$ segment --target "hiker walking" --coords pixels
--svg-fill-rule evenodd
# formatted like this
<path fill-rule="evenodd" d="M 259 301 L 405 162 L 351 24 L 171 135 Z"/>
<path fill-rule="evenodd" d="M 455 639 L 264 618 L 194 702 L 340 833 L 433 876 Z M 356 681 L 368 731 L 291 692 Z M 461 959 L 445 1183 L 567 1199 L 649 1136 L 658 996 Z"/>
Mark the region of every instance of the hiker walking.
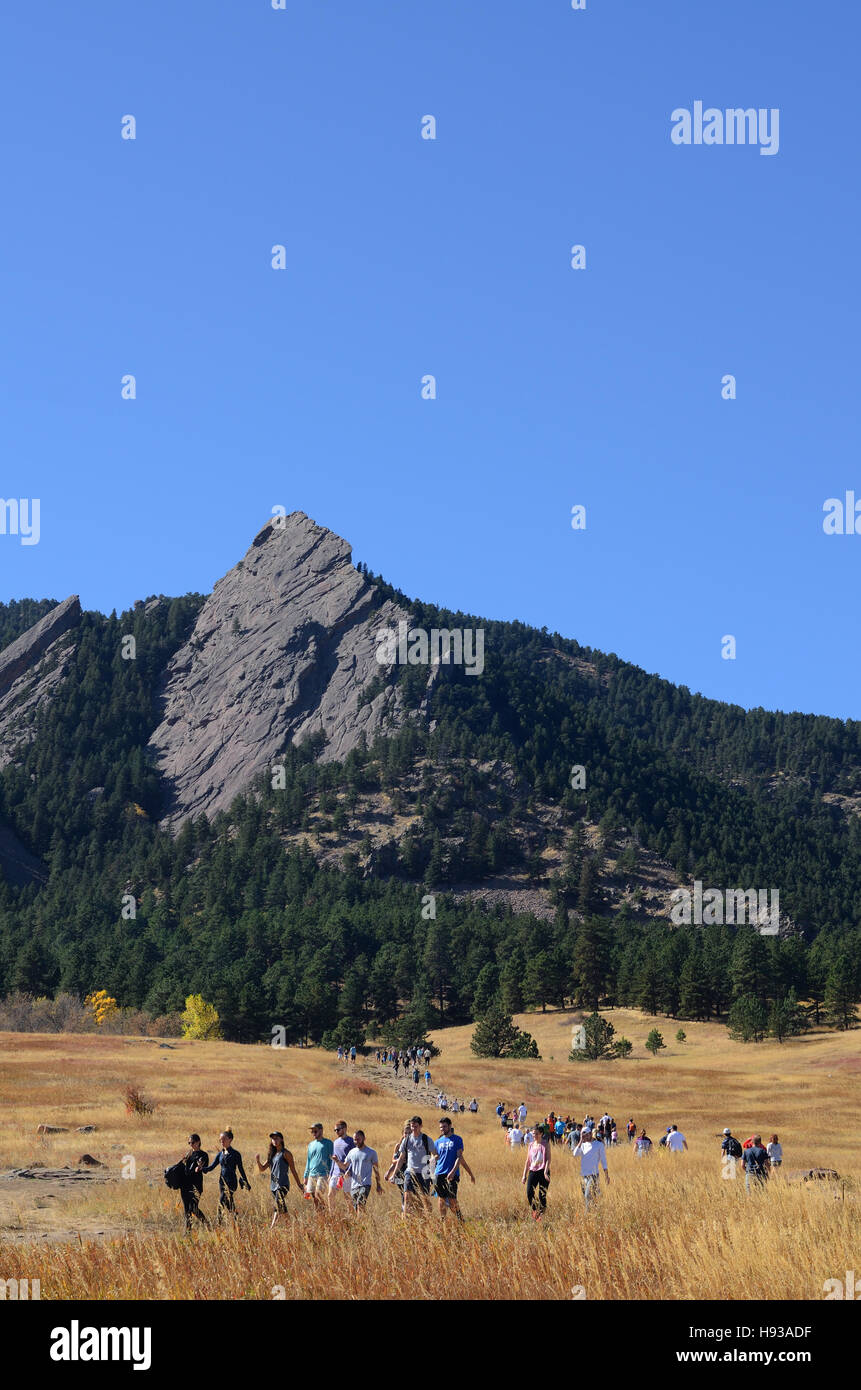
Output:
<path fill-rule="evenodd" d="M 722 1162 L 722 1177 L 735 1179 L 737 1172 L 737 1162 L 743 1155 L 742 1145 L 738 1139 L 733 1136 L 729 1127 L 725 1127 L 721 1144 Z"/>
<path fill-rule="evenodd" d="M 336 1192 L 341 1191 L 349 1205 L 351 1198 L 351 1176 L 341 1171 L 335 1159 L 345 1160 L 354 1142 L 345 1120 L 338 1120 L 334 1126 L 335 1137 L 333 1144 L 331 1162 L 328 1178 L 328 1210 L 332 1211 Z"/>
<path fill-rule="evenodd" d="M 209 1172 L 219 1167 L 219 1196 L 218 1219 L 223 1220 L 225 1212 L 229 1212 L 236 1221 L 235 1196 L 238 1186 L 250 1191 L 250 1184 L 245 1173 L 241 1153 L 231 1146 L 234 1136 L 232 1130 L 224 1130 L 219 1137 L 221 1147 L 213 1160 L 202 1172 Z"/>
<path fill-rule="evenodd" d="M 351 1180 L 350 1196 L 355 1210 L 357 1214 L 365 1212 L 367 1199 L 371 1190 L 372 1176 L 376 1181 L 376 1189 L 378 1194 L 382 1193 L 377 1152 L 366 1145 L 364 1131 L 356 1130 L 354 1138 L 354 1145 L 348 1152 L 345 1160 L 333 1159 L 344 1175 L 349 1173 Z"/>
<path fill-rule="evenodd" d="M 434 1144 L 422 1130 L 422 1117 L 415 1115 L 407 1123 L 404 1134 L 396 1152 L 396 1177 L 401 1174 L 403 1180 L 399 1185 L 402 1191 L 402 1216 L 406 1216 L 408 1209 L 413 1208 L 427 1212 L 430 1208 L 430 1200 L 432 1189 L 432 1170 L 436 1155 Z"/>
<path fill-rule="evenodd" d="M 754 1188 L 762 1188 L 769 1174 L 770 1163 L 767 1151 L 762 1145 L 761 1136 L 757 1135 L 753 1139 L 753 1144 L 743 1152 L 743 1164 L 745 1172 L 745 1182 L 746 1190 L 749 1194 Z"/>
<path fill-rule="evenodd" d="M 782 1163 L 782 1146 L 779 1141 L 778 1135 L 773 1133 L 770 1141 L 766 1147 L 770 1166 L 772 1170 L 780 1167 Z"/>
<path fill-rule="evenodd" d="M 673 1124 L 669 1129 L 666 1136 L 666 1142 L 665 1147 L 670 1152 L 679 1153 L 688 1149 L 687 1142 L 684 1135 L 678 1131 L 677 1125 Z"/>
<path fill-rule="evenodd" d="M 266 1160 L 262 1163 L 259 1152 L 255 1156 L 259 1173 L 270 1172 L 270 1189 L 273 1197 L 274 1211 L 270 1229 L 274 1228 L 280 1216 L 287 1216 L 288 1212 L 286 1202 L 291 1172 L 297 1188 L 301 1187 L 292 1152 L 286 1149 L 284 1136 L 279 1130 L 269 1134 L 269 1148 Z"/>
<path fill-rule="evenodd" d="M 322 1213 L 324 1199 L 327 1195 L 329 1177 L 333 1156 L 333 1141 L 324 1137 L 322 1123 L 318 1122 L 309 1127 L 311 1138 L 308 1144 L 303 1180 L 306 1196 L 312 1199 L 318 1215 Z"/>
<path fill-rule="evenodd" d="M 644 1127 L 641 1127 L 638 1135 L 634 1141 L 634 1153 L 636 1157 L 645 1157 L 650 1156 L 653 1147 L 651 1139 L 648 1136 Z"/>
<path fill-rule="evenodd" d="M 522 1181 L 526 1186 L 526 1196 L 532 1211 L 533 1220 L 538 1221 L 542 1219 L 546 1211 L 547 1191 L 550 1179 L 550 1146 L 545 1126 L 539 1126 L 534 1139 L 527 1149 Z"/>
<path fill-rule="evenodd" d="M 440 1134 L 434 1145 L 437 1155 L 434 1173 L 434 1184 L 441 1219 L 445 1219 L 449 1206 L 459 1221 L 464 1221 L 458 1205 L 457 1194 L 461 1166 L 466 1170 L 474 1186 L 475 1178 L 465 1159 L 462 1138 L 454 1133 L 451 1120 L 447 1115 L 443 1115 L 439 1122 Z"/>
<path fill-rule="evenodd" d="M 187 1139 L 189 1150 L 181 1161 L 180 1185 L 179 1189 L 183 1205 L 186 1232 L 192 1229 L 192 1218 L 208 1227 L 210 1223 L 206 1217 L 199 1209 L 199 1203 L 203 1188 L 203 1174 L 209 1162 L 208 1153 L 202 1149 L 200 1136 L 194 1132 Z"/>
<path fill-rule="evenodd" d="M 580 1176 L 586 1211 L 590 1210 L 590 1205 L 599 1195 L 600 1168 L 603 1167 L 606 1184 L 610 1183 L 605 1145 L 602 1140 L 594 1139 L 586 1135 L 585 1128 L 580 1141 L 572 1150 L 572 1156 L 580 1159 Z"/>

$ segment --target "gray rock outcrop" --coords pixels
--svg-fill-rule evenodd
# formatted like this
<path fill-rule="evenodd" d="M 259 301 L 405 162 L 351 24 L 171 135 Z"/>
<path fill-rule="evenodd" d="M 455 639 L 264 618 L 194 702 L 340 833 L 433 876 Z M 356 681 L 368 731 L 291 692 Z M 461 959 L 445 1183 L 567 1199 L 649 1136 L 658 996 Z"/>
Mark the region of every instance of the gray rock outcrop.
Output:
<path fill-rule="evenodd" d="M 221 811 L 261 773 L 268 770 L 286 745 L 322 731 L 326 740 L 321 760 L 342 759 L 365 735 L 370 742 L 378 732 L 395 730 L 405 719 L 398 691 L 388 686 L 364 704 L 361 697 L 384 670 L 376 661 L 376 633 L 409 618 L 409 613 L 388 601 L 377 607 L 375 588 L 352 566 L 350 545 L 300 512 L 268 522 L 257 535 L 243 560 L 219 581 L 201 608 L 190 638 L 169 663 L 163 695 L 163 719 L 149 741 L 171 793 L 166 821 L 176 828 L 187 816 Z"/>
<path fill-rule="evenodd" d="M 72 596 L 59 604 L 0 653 L 0 769 L 12 761 L 18 747 L 34 737 L 34 716 L 37 708 L 53 691 L 65 674 L 75 643 L 74 631 L 80 623 L 81 611 L 78 596 Z"/>

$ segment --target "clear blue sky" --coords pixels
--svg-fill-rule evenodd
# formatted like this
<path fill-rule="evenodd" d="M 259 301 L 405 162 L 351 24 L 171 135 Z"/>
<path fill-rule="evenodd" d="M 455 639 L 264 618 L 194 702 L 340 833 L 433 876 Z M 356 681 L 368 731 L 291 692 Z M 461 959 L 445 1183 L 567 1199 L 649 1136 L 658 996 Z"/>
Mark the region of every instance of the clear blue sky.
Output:
<path fill-rule="evenodd" d="M 284 13 L 262 0 L 45 5 L 9 0 L 0 35 L 4 215 L 0 227 L 2 497 L 41 498 L 41 542 L 33 547 L 0 535 L 0 598 L 80 595 L 86 608 L 121 609 L 146 593 L 204 591 L 241 556 L 275 504 L 301 510 L 351 540 L 354 555 L 410 594 L 471 612 L 547 626 L 713 696 L 752 705 L 861 717 L 860 536 L 824 536 L 822 502 L 861 485 L 859 449 L 858 96 L 859 7 L 832 0 L 653 0 L 588 0 L 585 13 L 560 0 L 290 0 Z M 672 145 L 670 112 L 701 99 L 706 105 L 780 108 L 780 150 Z M 572 504 L 587 505 L 587 531 L 571 531 Z M 571 244 L 587 246 L 586 271 L 570 269 Z M 421 400 L 423 374 L 437 376 L 438 400 Z M 721 400 L 723 374 L 737 376 L 738 400 Z M 270 268 L 273 244 L 287 246 L 288 270 Z M 123 374 L 137 376 L 137 400 L 120 399 Z M 137 140 L 120 139 L 122 116 L 136 117 Z M 420 119 L 437 119 L 437 141 L 420 139 Z M 736 635 L 737 660 L 721 660 L 720 641 Z"/>

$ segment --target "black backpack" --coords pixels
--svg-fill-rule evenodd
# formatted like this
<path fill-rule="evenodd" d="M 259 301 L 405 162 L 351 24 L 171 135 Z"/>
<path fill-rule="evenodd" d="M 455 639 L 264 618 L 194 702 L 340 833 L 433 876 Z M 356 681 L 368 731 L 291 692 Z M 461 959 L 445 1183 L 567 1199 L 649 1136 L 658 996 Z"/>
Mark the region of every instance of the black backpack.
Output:
<path fill-rule="evenodd" d="M 742 1157 L 742 1147 L 739 1141 L 734 1136 L 728 1136 L 726 1140 L 725 1149 L 725 1153 L 730 1157 L 736 1159 Z"/>
<path fill-rule="evenodd" d="M 187 1175 L 184 1163 L 181 1161 L 164 1170 L 164 1181 L 166 1186 L 170 1189 L 177 1190 L 183 1187 L 187 1181 Z"/>

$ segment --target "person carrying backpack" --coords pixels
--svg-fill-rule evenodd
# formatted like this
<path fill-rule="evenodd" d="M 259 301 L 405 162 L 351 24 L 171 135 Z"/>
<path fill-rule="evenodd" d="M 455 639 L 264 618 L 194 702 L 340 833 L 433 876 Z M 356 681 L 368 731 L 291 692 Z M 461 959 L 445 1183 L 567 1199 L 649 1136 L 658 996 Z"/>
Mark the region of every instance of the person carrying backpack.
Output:
<path fill-rule="evenodd" d="M 414 1115 L 410 1120 L 396 1152 L 395 1163 L 395 1174 L 391 1180 L 398 1184 L 398 1176 L 403 1173 L 402 1200 L 402 1217 L 406 1217 L 409 1208 L 428 1213 L 431 1209 L 430 1200 L 432 1192 L 432 1168 L 435 1152 L 433 1143 L 422 1130 L 422 1117 Z"/>
<path fill-rule="evenodd" d="M 180 1192 L 185 1219 L 185 1230 L 190 1233 L 193 1218 L 201 1222 L 207 1227 L 211 1224 L 199 1208 L 199 1203 L 203 1188 L 203 1174 L 209 1162 L 209 1155 L 202 1150 L 200 1136 L 194 1132 L 187 1139 L 189 1149 L 184 1158 L 170 1169 L 165 1170 L 165 1181 L 168 1186 Z"/>
<path fill-rule="evenodd" d="M 723 1139 L 721 1145 L 723 1175 L 735 1177 L 737 1169 L 737 1160 L 741 1159 L 743 1153 L 742 1146 L 739 1140 L 731 1134 L 731 1130 L 727 1126 L 723 1132 Z"/>

